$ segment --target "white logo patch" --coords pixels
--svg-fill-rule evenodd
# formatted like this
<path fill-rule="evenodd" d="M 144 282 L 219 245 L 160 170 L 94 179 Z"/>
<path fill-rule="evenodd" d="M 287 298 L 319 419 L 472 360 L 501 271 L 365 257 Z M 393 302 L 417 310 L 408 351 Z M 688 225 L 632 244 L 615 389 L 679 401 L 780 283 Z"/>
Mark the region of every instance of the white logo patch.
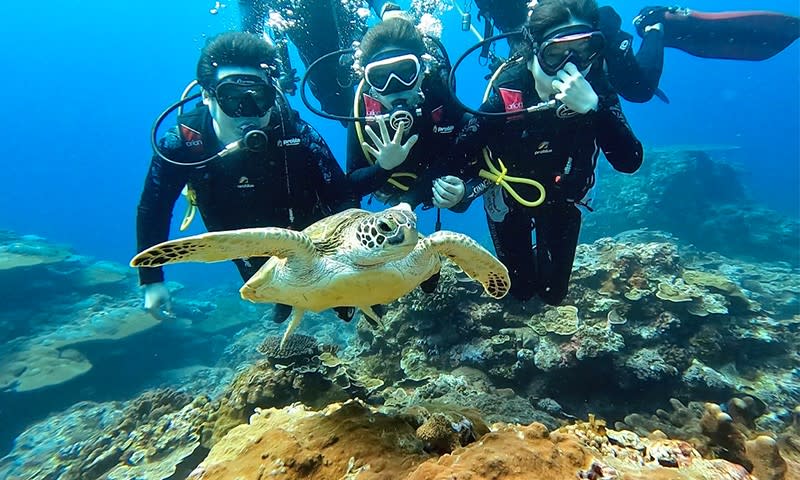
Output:
<path fill-rule="evenodd" d="M 505 202 L 503 194 L 503 190 L 500 186 L 496 185 L 487 190 L 483 197 L 484 201 L 484 207 L 490 219 L 494 222 L 502 222 L 509 211 L 509 208 Z"/>

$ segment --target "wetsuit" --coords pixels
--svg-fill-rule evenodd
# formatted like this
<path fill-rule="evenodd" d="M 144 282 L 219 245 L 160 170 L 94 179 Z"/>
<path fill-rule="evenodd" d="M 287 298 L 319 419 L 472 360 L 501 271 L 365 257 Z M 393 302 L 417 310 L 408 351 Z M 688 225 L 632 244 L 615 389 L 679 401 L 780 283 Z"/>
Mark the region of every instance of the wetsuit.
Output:
<path fill-rule="evenodd" d="M 208 231 L 274 226 L 300 230 L 324 216 L 356 205 L 343 172 L 320 135 L 292 111 L 284 109 L 284 115 L 273 113 L 266 131 L 270 142 L 267 151 L 260 153 L 241 151 L 198 167 L 179 166 L 166 162 L 157 155 L 153 156 L 138 207 L 137 222 L 138 252 L 168 239 L 171 215 L 175 203 L 185 184 L 196 193 L 196 203 Z M 186 163 L 200 161 L 221 150 L 222 146 L 215 134 L 207 107 L 200 105 L 192 111 L 179 117 L 178 127 L 169 130 L 160 140 L 160 149 L 169 158 Z M 235 261 L 243 280 L 249 279 L 269 258 L 261 257 Z M 140 283 L 144 285 L 164 281 L 162 268 L 139 268 Z"/>
<path fill-rule="evenodd" d="M 604 53 L 609 81 L 619 95 L 631 102 L 645 102 L 650 100 L 657 91 L 663 65 L 663 33 L 657 29 L 642 33 L 642 43 L 638 53 L 633 52 L 633 36 L 621 30 L 621 19 L 611 6 L 605 6 L 598 9 L 599 17 L 598 28 L 606 38 Z M 492 19 L 495 27 L 504 33 L 519 30 L 527 19 L 527 0 L 476 0 L 476 4 L 479 8 L 482 16 Z"/>
<path fill-rule="evenodd" d="M 436 178 L 457 172 L 450 169 L 452 148 L 457 133 L 468 119 L 463 110 L 451 99 L 446 83 L 447 70 L 440 69 L 427 75 L 421 87 L 425 100 L 420 106 L 422 115 L 415 118 L 412 128 L 404 134 L 404 141 L 415 133 L 420 136 L 403 163 L 390 171 L 382 168 L 363 149 L 354 124 L 349 127 L 347 149 L 347 172 L 355 194 L 360 197 L 374 194 L 382 202 L 392 205 L 402 202 L 409 203 L 413 209 L 422 204 L 424 209 L 432 207 L 432 185 Z M 366 84 L 361 96 L 358 115 L 384 113 L 380 102 L 369 96 Z M 378 124 L 370 124 L 374 132 L 379 133 Z M 371 142 L 367 134 L 363 133 L 364 141 Z M 394 131 L 389 127 L 390 137 Z"/>
<path fill-rule="evenodd" d="M 485 144 L 491 151 L 496 166 L 502 160 L 510 176 L 533 179 L 545 186 L 546 201 L 538 207 L 526 207 L 514 200 L 508 192 L 490 180 L 478 178 L 476 170 L 486 167 L 482 159 L 468 167 L 464 176 L 469 178 L 466 197 L 456 208 L 463 211 L 478 196 L 483 195 L 490 233 L 499 259 L 508 267 L 511 278 L 511 294 L 518 299 L 525 300 L 537 295 L 548 304 L 559 304 L 567 293 L 581 222 L 581 212 L 578 207 L 593 184 L 596 162 L 601 149 L 612 166 L 619 171 L 632 174 L 641 166 L 643 155 L 642 146 L 633 133 L 622 112 L 617 95 L 612 92 L 601 70 L 597 68 L 597 73 L 593 70 L 587 77 L 600 98 L 598 110 L 580 116 L 561 105 L 558 109 L 501 120 L 475 116 L 460 134 L 456 146 L 466 155 Z M 505 70 L 494 83 L 492 95 L 481 107 L 482 111 L 493 112 L 514 111 L 540 102 L 532 76 L 522 62 Z M 511 182 L 512 187 L 526 200 L 533 201 L 540 197 L 534 189 Z M 531 233 L 535 228 L 536 246 L 532 244 Z"/>
<path fill-rule="evenodd" d="M 296 48 L 305 67 L 320 57 L 341 48 L 350 48 L 353 41 L 361 38 L 366 28 L 366 19 L 359 21 L 356 12 L 348 9 L 346 4 L 336 0 L 306 0 L 298 3 L 288 0 L 239 0 L 243 30 L 258 35 L 263 35 L 265 27 L 264 23 L 271 9 L 280 12 L 293 11 L 292 16 L 285 19 L 292 22 L 284 31 Z M 340 66 L 336 57 L 316 66 L 309 77 L 308 83 L 314 96 L 320 103 L 322 110 L 335 115 L 347 116 L 352 108 L 354 91 L 350 78 L 351 72 L 348 67 Z M 295 94 L 291 89 L 295 79 L 295 71 L 286 71 L 287 78 L 281 82 L 285 92 Z M 369 0 L 368 4 L 378 15 L 382 13 L 384 6 L 390 4 L 385 0 Z M 286 69 L 289 57 L 285 42 L 278 41 L 277 45 Z"/>

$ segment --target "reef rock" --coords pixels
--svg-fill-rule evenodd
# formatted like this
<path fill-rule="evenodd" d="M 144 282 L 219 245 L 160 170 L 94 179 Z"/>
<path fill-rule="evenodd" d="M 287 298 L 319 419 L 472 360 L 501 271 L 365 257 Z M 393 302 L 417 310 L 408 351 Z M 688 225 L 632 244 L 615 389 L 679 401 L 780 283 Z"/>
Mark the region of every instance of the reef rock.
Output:
<path fill-rule="evenodd" d="M 254 478 L 338 480 L 347 479 L 438 480 L 452 479 L 495 480 L 567 479 L 610 479 L 637 478 L 659 480 L 755 480 L 743 467 L 721 460 L 705 460 L 687 442 L 668 440 L 662 435 L 655 438 L 640 438 L 631 432 L 618 432 L 608 429 L 599 421 L 582 422 L 550 432 L 541 424 L 522 425 L 495 424 L 490 432 L 449 454 L 434 456 L 426 452 L 412 425 L 406 421 L 407 416 L 380 412 L 360 402 L 345 402 L 314 411 L 300 405 L 257 411 L 247 424 L 234 428 L 210 452 L 208 457 L 187 477 L 192 480 Z"/>

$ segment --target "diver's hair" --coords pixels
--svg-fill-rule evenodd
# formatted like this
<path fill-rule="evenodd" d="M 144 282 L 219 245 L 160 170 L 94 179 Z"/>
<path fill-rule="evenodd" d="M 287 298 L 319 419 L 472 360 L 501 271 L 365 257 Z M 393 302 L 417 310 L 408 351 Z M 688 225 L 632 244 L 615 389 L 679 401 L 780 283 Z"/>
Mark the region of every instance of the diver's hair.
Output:
<path fill-rule="evenodd" d="M 427 52 L 426 46 L 423 37 L 412 22 L 403 18 L 395 17 L 380 22 L 367 31 L 360 43 L 360 57 L 362 65 L 368 63 L 375 54 L 388 47 L 408 50 L 416 55 L 421 56 Z"/>
<path fill-rule="evenodd" d="M 217 71 L 219 67 L 228 66 L 251 67 L 265 70 L 268 76 L 276 76 L 277 52 L 275 47 L 258 36 L 244 32 L 233 31 L 220 34 L 210 39 L 203 48 L 197 64 L 197 79 L 200 86 L 208 90 L 213 88 L 217 81 Z"/>

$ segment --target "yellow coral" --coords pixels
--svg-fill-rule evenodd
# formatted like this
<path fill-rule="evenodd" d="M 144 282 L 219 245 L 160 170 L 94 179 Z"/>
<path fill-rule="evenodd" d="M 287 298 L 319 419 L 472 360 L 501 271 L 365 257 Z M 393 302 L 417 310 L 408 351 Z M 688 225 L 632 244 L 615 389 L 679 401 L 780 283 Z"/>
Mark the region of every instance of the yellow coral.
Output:
<path fill-rule="evenodd" d="M 454 429 L 451 423 L 445 415 L 440 413 L 433 413 L 416 431 L 417 437 L 424 442 L 429 449 L 437 452 L 443 454 L 451 452 L 460 446 L 459 435 Z"/>
<path fill-rule="evenodd" d="M 608 312 L 607 319 L 609 325 L 621 325 L 627 323 L 627 318 L 625 317 L 615 309 L 613 309 Z"/>
<path fill-rule="evenodd" d="M 579 325 L 578 309 L 574 306 L 570 305 L 554 307 L 545 312 L 543 319 L 537 321 L 536 317 L 532 317 L 529 325 L 538 335 L 543 336 L 548 333 L 552 333 L 563 336 L 570 336 L 577 333 Z"/>
<path fill-rule="evenodd" d="M 687 285 L 682 280 L 678 280 L 673 283 L 661 282 L 658 285 L 658 289 L 655 295 L 661 300 L 679 303 L 680 302 L 688 302 L 693 300 L 696 289 Z"/>

